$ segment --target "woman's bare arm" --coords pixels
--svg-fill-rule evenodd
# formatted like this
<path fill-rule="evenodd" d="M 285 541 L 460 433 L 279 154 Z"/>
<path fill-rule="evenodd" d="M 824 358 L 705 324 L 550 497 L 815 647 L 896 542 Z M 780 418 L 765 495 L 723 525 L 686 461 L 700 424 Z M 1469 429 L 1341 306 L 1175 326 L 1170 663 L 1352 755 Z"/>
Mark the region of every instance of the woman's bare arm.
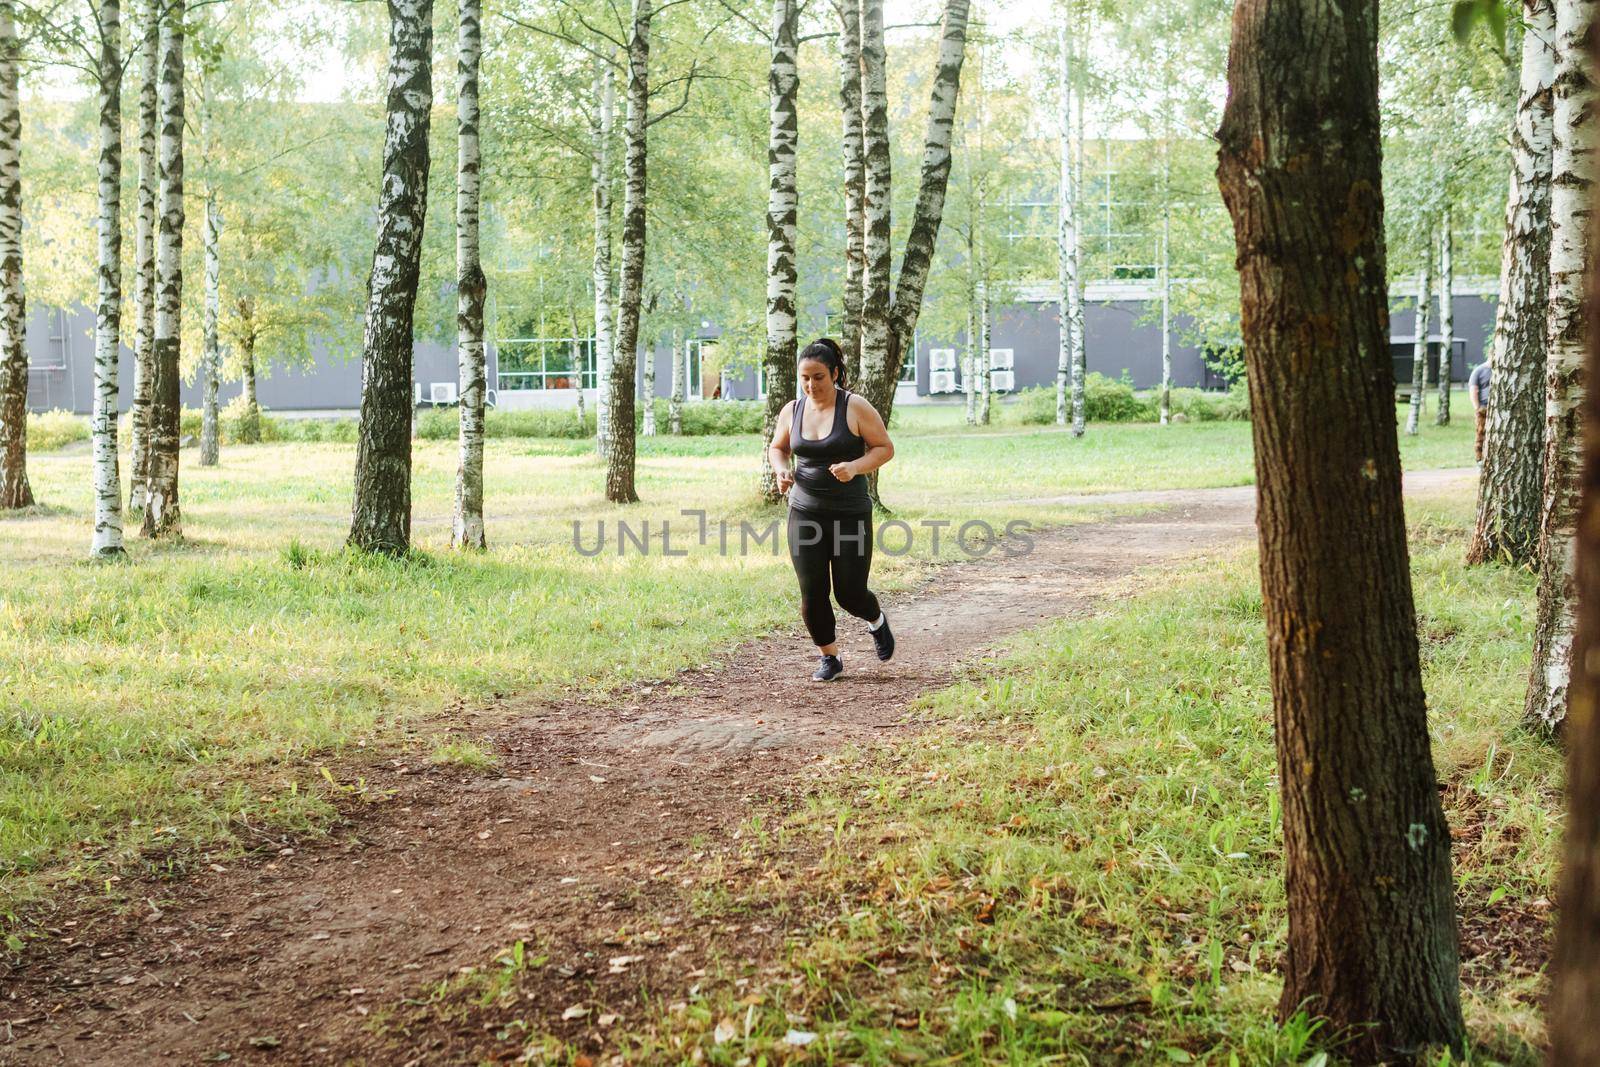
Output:
<path fill-rule="evenodd" d="M 869 402 L 858 396 L 853 396 L 847 410 L 847 425 L 850 418 L 855 420 L 854 432 L 863 439 L 867 449 L 861 458 L 851 461 L 834 464 L 829 469 L 840 481 L 848 481 L 855 476 L 867 474 L 881 467 L 894 457 L 894 448 L 882 418 Z"/>

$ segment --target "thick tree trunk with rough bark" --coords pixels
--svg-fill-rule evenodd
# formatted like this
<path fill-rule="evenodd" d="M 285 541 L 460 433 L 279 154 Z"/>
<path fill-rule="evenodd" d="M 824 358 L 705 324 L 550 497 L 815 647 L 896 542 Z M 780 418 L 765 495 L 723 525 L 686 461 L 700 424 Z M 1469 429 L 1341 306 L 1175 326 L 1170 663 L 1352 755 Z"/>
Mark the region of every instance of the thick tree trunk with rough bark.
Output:
<path fill-rule="evenodd" d="M 911 350 L 940 226 L 951 163 L 951 141 L 965 47 L 969 0 L 946 0 L 936 70 L 931 89 L 918 194 L 890 308 L 889 343 L 885 358 L 875 363 L 863 358 L 864 391 L 887 423 L 891 415 L 895 388 L 905 354 Z M 868 158 L 872 159 L 871 128 L 869 123 Z M 887 186 L 888 168 L 886 159 L 882 171 Z M 866 24 L 863 20 L 863 48 L 865 52 Z M 884 222 L 888 221 L 887 201 L 883 209 Z M 887 135 L 887 121 L 882 130 Z"/>
<path fill-rule="evenodd" d="M 1413 348 L 1412 383 L 1405 433 L 1415 436 L 1419 431 L 1427 383 L 1426 374 L 1432 299 L 1432 274 L 1433 256 L 1431 226 L 1424 240 L 1423 264 L 1418 274 Z"/>
<path fill-rule="evenodd" d="M 852 383 L 861 381 L 861 320 L 865 262 L 865 169 L 862 98 L 861 45 L 861 19 L 860 0 L 838 0 L 836 7 L 840 21 L 839 49 L 843 163 L 845 230 L 845 274 L 840 341 L 846 360 L 847 380 Z"/>
<path fill-rule="evenodd" d="M 157 240 L 155 327 L 152 348 L 149 473 L 142 532 L 145 537 L 181 537 L 182 531 L 179 492 L 180 403 L 179 394 L 182 295 L 182 245 L 185 218 L 183 180 L 185 5 L 180 0 L 163 8 L 159 31 L 160 77 L 158 106 L 160 119 L 159 160 L 159 224 Z"/>
<path fill-rule="evenodd" d="M 481 59 L 481 0 L 459 0 L 458 87 L 457 241 L 459 408 L 459 455 L 452 537 L 454 547 L 484 550 L 486 546 L 484 523 L 484 438 L 486 371 L 484 316 L 487 285 L 479 254 L 481 163 L 479 128 L 479 71 Z"/>
<path fill-rule="evenodd" d="M 200 126 L 202 166 L 205 174 L 203 249 L 204 287 L 202 317 L 202 421 L 199 462 L 201 466 L 216 466 L 219 462 L 219 427 L 218 394 L 221 364 L 218 324 L 220 301 L 220 239 L 223 224 L 213 170 L 210 131 L 212 101 L 208 82 L 203 76 L 200 80 Z"/>
<path fill-rule="evenodd" d="M 591 189 L 593 200 L 594 251 L 592 269 L 595 327 L 596 396 L 596 449 L 601 458 L 608 456 L 611 437 L 610 423 L 611 373 L 614 347 L 613 324 L 612 235 L 612 207 L 610 149 L 613 137 L 613 120 L 615 104 L 615 78 L 608 62 L 596 58 L 594 72 L 594 121 L 592 127 Z"/>
<path fill-rule="evenodd" d="M 364 325 L 362 394 L 352 522 L 348 542 L 353 548 L 395 555 L 405 554 L 410 548 L 413 321 L 427 203 L 429 164 L 428 138 L 432 103 L 432 0 L 389 0 L 389 69 L 386 107 L 388 116 L 376 242 Z"/>
<path fill-rule="evenodd" d="M 1576 577 L 1578 616 L 1564 733 L 1567 750 L 1567 810 L 1557 926 L 1550 969 L 1551 991 L 1547 1011 L 1550 1041 L 1549 1064 L 1559 1067 L 1600 1064 L 1600 1028 L 1595 1025 L 1595 1009 L 1600 1003 L 1600 395 L 1588 390 L 1583 400 L 1583 467 L 1577 528 Z M 1600 275 L 1592 271 L 1587 283 L 1589 324 L 1586 377 L 1600 381 Z M 1590 241 L 1600 240 L 1600 206 L 1591 195 Z"/>
<path fill-rule="evenodd" d="M 138 101 L 139 159 L 135 228 L 134 278 L 135 351 L 134 384 L 130 418 L 132 437 L 130 463 L 131 470 L 130 515 L 141 520 L 148 490 L 151 391 L 154 374 L 154 322 L 156 298 L 155 246 L 156 212 L 159 178 L 158 148 L 159 12 L 162 0 L 147 0 L 140 10 L 137 30 L 140 82 Z"/>
<path fill-rule="evenodd" d="M 120 10 L 117 0 L 102 0 L 98 12 L 100 36 L 97 75 L 100 117 L 98 179 L 98 296 L 95 331 L 95 382 L 92 423 L 95 514 L 91 556 L 112 557 L 124 554 L 118 447 L 118 366 L 121 301 L 121 188 L 122 168 Z"/>
<path fill-rule="evenodd" d="M 636 433 L 635 420 L 636 396 L 635 374 L 643 292 L 646 238 L 649 29 L 652 15 L 651 0 L 634 0 L 628 55 L 628 78 L 625 127 L 625 183 L 618 319 L 610 389 L 612 435 L 606 481 L 606 498 L 618 504 L 638 501 L 635 485 Z"/>
<path fill-rule="evenodd" d="M 797 314 L 796 302 L 797 274 L 796 232 L 798 207 L 797 164 L 798 136 L 798 0 L 773 0 L 773 23 L 769 77 L 769 190 L 767 210 L 766 396 L 762 439 L 770 444 L 781 411 L 796 396 Z M 771 464 L 765 461 L 765 447 L 759 467 L 760 493 L 768 504 L 782 500 Z"/>
<path fill-rule="evenodd" d="M 21 239 L 22 219 L 20 163 L 22 139 L 18 82 L 19 43 L 15 23 L 14 0 L 0 0 L 0 510 L 26 507 L 34 503 L 26 463 L 28 361 L 25 343 L 26 318 Z"/>
<path fill-rule="evenodd" d="M 1523 0 L 1524 29 L 1516 116 L 1511 133 L 1512 156 L 1491 367 L 1491 384 L 1475 533 L 1466 559 L 1470 565 L 1497 559 L 1513 565 L 1531 564 L 1536 559 L 1543 483 L 1546 316 L 1549 281 L 1551 174 L 1553 146 L 1554 14 L 1551 0 Z"/>
<path fill-rule="evenodd" d="M 1282 800 L 1289 933 L 1279 1016 L 1306 1010 L 1329 1021 L 1326 1031 L 1354 1037 L 1341 1051 L 1361 1062 L 1406 1058 L 1429 1044 L 1463 1045 L 1449 833 L 1440 802 L 1429 742 L 1404 521 L 1390 363 L 1376 54 L 1377 0 L 1241 0 L 1234 9 L 1226 109 L 1219 134 L 1219 183 L 1235 229 L 1256 464 L 1262 598 L 1268 641 Z"/>
<path fill-rule="evenodd" d="M 1529 725 L 1539 730 L 1556 730 L 1565 716 L 1575 618 L 1573 557 L 1581 447 L 1581 414 L 1585 391 L 1583 376 L 1586 336 L 1583 301 L 1588 266 L 1587 242 L 1595 173 L 1593 134 L 1596 97 L 1587 37 L 1596 11 L 1596 0 L 1555 0 L 1556 68 L 1554 85 L 1550 273 L 1547 307 L 1544 485 L 1538 558 L 1539 575 L 1533 655 L 1525 711 Z"/>

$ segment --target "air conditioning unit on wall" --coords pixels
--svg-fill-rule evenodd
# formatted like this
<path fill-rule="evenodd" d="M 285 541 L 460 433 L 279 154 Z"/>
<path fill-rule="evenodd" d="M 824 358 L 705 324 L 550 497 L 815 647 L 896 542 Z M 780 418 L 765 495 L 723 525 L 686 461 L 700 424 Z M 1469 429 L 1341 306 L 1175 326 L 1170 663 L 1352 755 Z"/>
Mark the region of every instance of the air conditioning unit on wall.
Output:
<path fill-rule="evenodd" d="M 954 348 L 931 348 L 929 352 L 929 365 L 931 371 L 953 371 L 956 365 L 956 352 Z"/>
<path fill-rule="evenodd" d="M 1010 348 L 991 348 L 989 352 L 989 363 L 991 370 L 1011 370 L 1014 366 L 1014 350 Z"/>
<path fill-rule="evenodd" d="M 990 376 L 991 388 L 998 392 L 1009 392 L 1015 388 L 1014 371 L 1010 370 L 992 370 Z"/>
<path fill-rule="evenodd" d="M 444 382 L 432 382 L 429 386 L 429 402 L 435 405 L 445 405 L 457 403 L 457 383 L 446 381 Z"/>
<path fill-rule="evenodd" d="M 956 391 L 956 385 L 954 372 L 950 370 L 930 371 L 929 384 L 929 391 L 934 394 L 947 393 L 952 393 Z"/>

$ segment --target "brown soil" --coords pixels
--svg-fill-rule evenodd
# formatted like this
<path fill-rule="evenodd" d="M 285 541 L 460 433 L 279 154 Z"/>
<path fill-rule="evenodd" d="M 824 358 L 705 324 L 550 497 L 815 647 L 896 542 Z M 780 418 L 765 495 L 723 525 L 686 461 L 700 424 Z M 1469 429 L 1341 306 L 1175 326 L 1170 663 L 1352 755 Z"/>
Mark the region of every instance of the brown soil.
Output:
<path fill-rule="evenodd" d="M 592 1016 L 562 1021 L 564 1006 L 604 1004 L 646 989 L 675 1000 L 711 954 L 728 948 L 752 958 L 774 951 L 781 934 L 753 923 L 741 931 L 697 929 L 683 890 L 753 812 L 795 803 L 806 766 L 845 744 L 874 745 L 904 734 L 907 706 L 919 695 L 947 684 L 984 649 L 1051 618 L 1084 613 L 1143 571 L 1246 540 L 1252 532 L 1253 489 L 1160 494 L 1153 511 L 1036 535 L 1032 553 L 945 566 L 917 593 L 888 601 L 900 647 L 893 662 L 880 665 L 861 626 L 841 623 L 847 674 L 827 686 L 809 682 L 812 650 L 797 630 L 734 651 L 718 670 L 690 670 L 599 704 L 581 699 L 483 709 L 473 736 L 500 756 L 493 775 L 393 761 L 361 766 L 367 789 L 345 803 L 341 825 L 324 841 L 282 842 L 180 881 L 138 887 L 132 909 L 71 902 L 13 970 L 0 969 L 0 1063 L 294 1062 L 460 1062 L 467 1047 L 436 1033 L 408 1031 L 398 1006 L 522 939 L 548 960 L 539 977 L 538 1014 L 554 1033 L 594 1025 Z M 372 1025 L 380 1014 L 397 1021 L 380 1035 Z"/>

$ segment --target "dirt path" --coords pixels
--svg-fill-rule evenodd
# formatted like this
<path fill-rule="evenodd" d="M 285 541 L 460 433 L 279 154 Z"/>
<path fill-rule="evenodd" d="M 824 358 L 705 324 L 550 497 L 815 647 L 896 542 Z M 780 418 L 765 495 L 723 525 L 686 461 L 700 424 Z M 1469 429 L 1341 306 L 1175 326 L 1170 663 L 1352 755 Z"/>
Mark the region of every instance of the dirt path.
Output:
<path fill-rule="evenodd" d="M 827 686 L 808 682 L 811 650 L 797 631 L 737 649 L 716 671 L 689 671 L 600 705 L 580 701 L 487 709 L 479 738 L 500 754 L 494 776 L 420 765 L 363 768 L 373 801 L 350 800 L 343 825 L 327 841 L 269 849 L 173 885 L 153 885 L 133 914 L 86 907 L 30 947 L 22 968 L 0 974 L 0 1063 L 295 1062 L 388 1062 L 396 1048 L 371 1034 L 374 1014 L 523 938 L 550 954 L 547 1008 L 597 998 L 609 988 L 637 990 L 670 959 L 676 976 L 709 945 L 684 916 L 679 879 L 696 871 L 709 842 L 727 839 L 754 808 L 781 801 L 806 764 L 841 745 L 892 738 L 910 700 L 947 682 L 977 651 L 1050 618 L 1085 612 L 1137 573 L 1243 541 L 1252 533 L 1253 491 L 1246 487 L 1083 500 L 1157 505 L 1158 510 L 1037 535 L 1032 553 L 945 567 L 917 594 L 889 600 L 900 649 L 891 664 L 878 664 L 860 627 L 842 623 L 846 676 Z M 418 1063 L 454 1062 L 445 1043 L 420 1034 L 408 1048 Z M 1411 487 L 1443 484 L 1463 472 L 1425 472 Z M 634 938 L 629 918 L 648 913 L 654 934 Z"/>

